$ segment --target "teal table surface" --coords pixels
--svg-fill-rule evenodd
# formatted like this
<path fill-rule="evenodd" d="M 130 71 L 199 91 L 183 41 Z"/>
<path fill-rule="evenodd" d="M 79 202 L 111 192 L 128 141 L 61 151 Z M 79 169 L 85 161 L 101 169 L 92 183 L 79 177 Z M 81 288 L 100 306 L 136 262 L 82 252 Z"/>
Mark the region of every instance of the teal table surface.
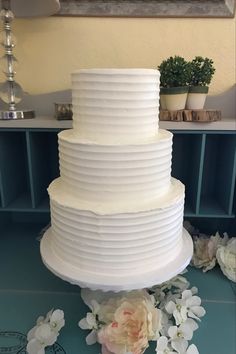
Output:
<path fill-rule="evenodd" d="M 88 354 L 100 354 L 100 345 L 87 346 L 85 340 L 87 333 L 78 327 L 78 321 L 86 315 L 87 309 L 80 297 L 80 288 L 65 282 L 55 276 L 46 269 L 40 258 L 38 236 L 43 225 L 35 224 L 18 223 L 9 225 L 4 228 L 0 225 L 0 353 L 17 353 L 13 351 L 5 351 L 1 350 L 8 342 L 9 347 L 13 347 L 17 340 L 14 334 L 4 338 L 4 334 L 14 332 L 21 333 L 23 339 L 28 331 L 35 323 L 38 316 L 46 314 L 51 308 L 61 308 L 65 314 L 66 325 L 61 331 L 57 344 L 45 353 Z M 200 354 L 236 354 L 236 286 L 223 276 L 219 268 L 204 274 L 199 270 L 190 267 L 186 275 L 192 286 L 196 286 L 199 290 L 199 295 L 207 312 L 194 336 L 193 341 L 198 347 Z M 156 348 L 153 342 L 144 354 L 154 354 Z M 24 348 L 17 352 L 25 354 Z"/>

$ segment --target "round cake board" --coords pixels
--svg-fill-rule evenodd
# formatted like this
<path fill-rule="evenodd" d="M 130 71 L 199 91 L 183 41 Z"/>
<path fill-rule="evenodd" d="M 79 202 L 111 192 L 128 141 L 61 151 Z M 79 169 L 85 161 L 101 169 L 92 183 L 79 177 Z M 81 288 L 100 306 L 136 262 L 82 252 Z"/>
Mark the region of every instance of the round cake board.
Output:
<path fill-rule="evenodd" d="M 75 267 L 64 261 L 56 255 L 52 248 L 52 236 L 53 238 L 51 227 L 45 233 L 41 241 L 40 248 L 42 259 L 48 269 L 57 276 L 66 281 L 84 288 L 90 288 L 91 290 L 114 291 L 112 292 L 127 291 L 145 288 L 160 284 L 168 280 L 182 272 L 190 262 L 193 252 L 193 244 L 192 239 L 188 232 L 183 227 L 183 237 L 182 248 L 176 258 L 168 264 L 163 266 L 159 265 L 157 259 L 157 269 L 148 272 L 138 273 L 134 276 L 133 275 L 125 276 L 104 275 L 97 273 L 92 273 L 80 268 Z"/>

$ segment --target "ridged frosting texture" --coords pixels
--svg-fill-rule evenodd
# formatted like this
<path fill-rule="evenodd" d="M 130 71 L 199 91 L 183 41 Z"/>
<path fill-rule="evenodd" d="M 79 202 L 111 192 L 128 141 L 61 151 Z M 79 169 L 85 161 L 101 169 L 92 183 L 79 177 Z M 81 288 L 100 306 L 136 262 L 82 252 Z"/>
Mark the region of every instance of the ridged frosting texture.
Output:
<path fill-rule="evenodd" d="M 181 182 L 171 177 L 172 133 L 158 129 L 159 91 L 159 74 L 158 70 L 140 69 L 92 69 L 78 71 L 72 75 L 73 117 L 73 129 L 61 132 L 59 136 L 59 149 L 60 177 L 52 182 L 48 188 L 51 210 L 51 248 L 57 259 L 69 269 L 76 279 L 69 278 L 77 283 L 80 278 L 80 272 L 84 271 L 90 285 L 90 280 L 102 275 L 103 286 L 108 290 L 111 277 L 120 282 L 131 275 L 135 283 L 135 276 L 142 274 L 147 276 L 178 258 L 183 249 L 182 240 L 182 232 L 184 197 L 184 187 Z M 96 282 L 96 288 L 100 287 Z"/>
<path fill-rule="evenodd" d="M 112 200 L 115 203 L 122 200 L 124 204 L 131 199 L 152 200 L 163 194 L 168 190 L 170 183 L 172 142 L 172 134 L 166 131 L 162 131 L 148 143 L 128 145 L 108 145 L 89 144 L 78 138 L 78 134 L 72 130 L 60 132 L 59 138 L 60 175 L 64 186 L 69 192 L 81 199 L 90 201 L 97 200 L 104 202 Z"/>
<path fill-rule="evenodd" d="M 84 210 L 61 204 L 56 197 L 51 198 L 51 218 L 53 234 L 53 248 L 57 255 L 64 261 L 79 269 L 84 269 L 89 272 L 103 274 L 113 274 L 117 276 L 126 275 L 134 275 L 138 272 L 144 273 L 156 268 L 158 264 L 162 266 L 172 261 L 180 251 L 182 244 L 182 228 L 184 196 L 182 187 L 177 192 L 178 198 L 168 202 L 169 206 L 161 207 L 151 210 L 128 213 L 122 213 L 99 215 L 89 210 Z M 173 188 L 178 188 L 178 183 Z"/>
<path fill-rule="evenodd" d="M 159 99 L 159 81 L 160 75 L 157 70 L 147 69 L 91 69 L 89 70 L 81 70 L 72 74 L 72 93 L 73 115 L 73 129 L 79 130 L 80 134 L 93 141 L 111 141 L 115 142 L 134 141 L 141 141 L 157 135 L 158 129 Z"/>

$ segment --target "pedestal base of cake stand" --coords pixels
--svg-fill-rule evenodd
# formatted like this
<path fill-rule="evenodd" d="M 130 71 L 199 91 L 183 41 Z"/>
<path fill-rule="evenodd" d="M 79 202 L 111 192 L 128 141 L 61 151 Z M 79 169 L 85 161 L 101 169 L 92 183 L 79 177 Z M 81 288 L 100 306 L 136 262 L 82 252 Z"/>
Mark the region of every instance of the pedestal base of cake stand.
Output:
<path fill-rule="evenodd" d="M 160 284 L 170 279 L 183 271 L 190 262 L 193 252 L 193 244 L 192 239 L 188 232 L 183 228 L 183 236 L 182 249 L 174 260 L 167 265 L 161 267 L 159 264 L 157 259 L 157 268 L 151 271 L 140 274 L 139 273 L 135 276 L 104 275 L 96 273 L 86 272 L 88 271 L 73 266 L 59 258 L 54 252 L 52 248 L 52 233 L 51 228 L 46 231 L 43 237 L 40 248 L 42 259 L 47 268 L 56 275 L 64 280 L 76 285 L 78 285 L 83 288 L 89 288 L 92 290 L 113 291 L 115 292 L 132 290 L 145 288 Z"/>

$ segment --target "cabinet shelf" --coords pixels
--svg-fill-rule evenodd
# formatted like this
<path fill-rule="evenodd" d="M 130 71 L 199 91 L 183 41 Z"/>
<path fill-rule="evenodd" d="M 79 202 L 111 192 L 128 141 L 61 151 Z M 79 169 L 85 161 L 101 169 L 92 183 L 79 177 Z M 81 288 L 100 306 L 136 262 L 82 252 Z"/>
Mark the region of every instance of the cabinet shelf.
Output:
<path fill-rule="evenodd" d="M 22 193 L 19 195 L 12 201 L 7 205 L 6 210 L 12 211 L 16 211 L 23 210 L 23 211 L 27 210 L 31 210 L 32 208 L 31 198 L 29 194 L 26 193 Z"/>
<path fill-rule="evenodd" d="M 203 216 L 205 215 L 208 217 L 234 217 L 234 214 L 228 213 L 227 213 L 225 209 L 215 197 L 216 196 L 209 196 L 209 195 L 202 198 L 201 205 L 199 213 L 199 215 Z"/>
<path fill-rule="evenodd" d="M 206 139 L 204 159 L 202 180 L 202 184 L 200 194 L 200 200 L 199 213 L 204 214 L 210 214 L 221 215 L 223 216 L 232 214 L 235 183 L 236 146 L 236 135 L 231 135 L 229 136 L 216 134 L 207 136 Z"/>
<path fill-rule="evenodd" d="M 236 205 L 235 198 L 236 152 L 236 134 L 232 131 L 226 131 L 172 130 L 173 135 L 172 175 L 185 184 L 185 218 L 203 219 L 210 218 L 235 220 Z M 1 213 L 8 212 L 3 215 L 14 213 L 14 218 L 17 212 L 23 218 L 24 213 L 31 213 L 36 217 L 49 215 L 49 203 L 47 188 L 51 181 L 59 176 L 58 150 L 57 133 L 62 129 L 48 128 L 35 129 L 26 127 L 20 129 L 0 128 L 0 220 L 2 220 Z"/>

